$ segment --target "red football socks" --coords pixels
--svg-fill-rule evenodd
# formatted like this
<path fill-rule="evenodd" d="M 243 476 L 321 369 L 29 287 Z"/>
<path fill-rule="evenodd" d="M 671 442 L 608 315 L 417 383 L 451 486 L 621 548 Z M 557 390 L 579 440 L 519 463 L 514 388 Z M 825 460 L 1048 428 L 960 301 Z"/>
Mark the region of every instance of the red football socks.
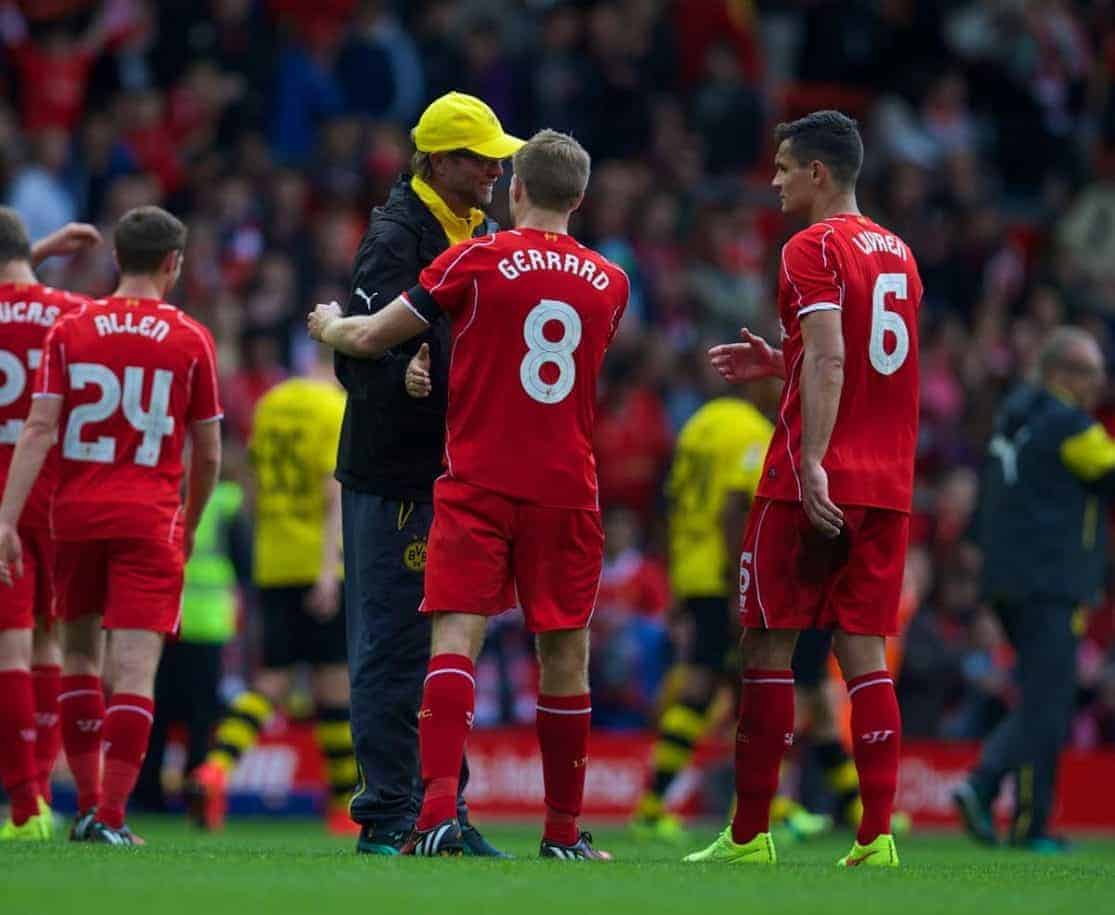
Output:
<path fill-rule="evenodd" d="M 96 807 L 100 801 L 101 779 L 101 752 L 102 728 L 105 715 L 104 695 L 99 677 L 88 675 L 63 675 L 61 679 L 60 707 L 62 739 L 69 767 L 74 777 L 78 795 L 78 811 L 85 812 Z"/>
<path fill-rule="evenodd" d="M 61 747 L 61 734 L 59 704 L 61 671 L 58 666 L 39 665 L 32 668 L 32 680 L 35 703 L 36 742 L 35 747 L 36 769 L 40 793 L 49 804 L 52 799 L 50 778 Z"/>
<path fill-rule="evenodd" d="M 772 670 L 750 669 L 744 673 L 735 754 L 737 808 L 732 824 L 732 841 L 742 844 L 769 830 L 770 806 L 778 788 L 780 764 L 787 749 L 792 743 L 794 726 L 794 679 L 792 670 Z"/>
<path fill-rule="evenodd" d="M 35 743 L 34 698 L 30 673 L 26 670 L 2 670 L 0 676 L 0 777 L 11 802 L 11 817 L 14 824 L 20 826 L 37 813 L 38 782 L 36 774 L 34 750 Z"/>
<path fill-rule="evenodd" d="M 538 695 L 536 727 L 542 758 L 546 808 L 544 840 L 564 845 L 574 845 L 579 837 L 577 819 L 581 811 L 587 763 L 587 747 L 591 721 L 591 703 L 589 693 L 563 697 Z"/>
<path fill-rule="evenodd" d="M 851 724 L 853 743 L 853 754 L 859 777 L 863 814 L 856 840 L 862 845 L 868 844 L 881 834 L 889 834 L 893 803 L 896 790 L 901 736 L 901 718 L 893 681 L 888 671 L 881 670 L 857 677 L 847 682 L 851 706 Z"/>
<path fill-rule="evenodd" d="M 422 775 L 425 791 L 417 828 L 423 831 L 457 815 L 457 797 L 459 777 L 467 734 L 472 727 L 475 699 L 474 665 L 468 657 L 455 654 L 440 654 L 430 659 L 419 716 L 419 740 Z"/>
<path fill-rule="evenodd" d="M 154 704 L 151 699 L 137 694 L 115 693 L 112 697 L 104 722 L 103 735 L 105 754 L 103 782 L 103 798 L 97 809 L 96 819 L 117 830 L 123 826 L 127 802 L 138 777 L 147 748 L 153 720 Z"/>

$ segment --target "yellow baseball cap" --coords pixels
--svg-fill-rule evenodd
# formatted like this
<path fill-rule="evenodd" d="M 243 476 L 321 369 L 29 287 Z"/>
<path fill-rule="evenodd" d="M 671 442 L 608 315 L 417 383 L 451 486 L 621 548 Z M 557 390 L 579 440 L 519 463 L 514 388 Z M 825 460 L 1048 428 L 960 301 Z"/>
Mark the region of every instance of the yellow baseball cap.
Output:
<path fill-rule="evenodd" d="M 412 129 L 412 138 L 418 150 L 429 153 L 465 149 L 490 159 L 503 159 L 511 156 L 526 142 L 505 133 L 495 112 L 480 99 L 473 96 L 456 92 L 450 92 L 433 101 L 422 114 L 417 125 Z"/>

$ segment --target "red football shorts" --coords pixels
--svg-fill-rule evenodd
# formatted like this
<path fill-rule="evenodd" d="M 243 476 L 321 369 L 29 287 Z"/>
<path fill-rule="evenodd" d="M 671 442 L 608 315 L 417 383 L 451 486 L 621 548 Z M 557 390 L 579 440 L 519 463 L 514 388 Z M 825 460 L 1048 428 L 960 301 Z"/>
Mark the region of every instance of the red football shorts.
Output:
<path fill-rule="evenodd" d="M 12 589 L 0 584 L 0 629 L 32 629 L 37 618 L 49 624 L 54 614 L 54 584 L 55 546 L 47 528 L 18 528 L 22 549 L 23 576 L 14 579 Z"/>
<path fill-rule="evenodd" d="M 782 629 L 837 628 L 850 633 L 868 635 L 894 635 L 897 631 L 897 619 L 909 532 L 909 514 L 884 509 L 842 506 L 845 528 L 836 539 L 827 539 L 811 525 L 800 503 L 756 499 L 752 505 L 744 540 L 740 569 L 741 622 L 747 628 Z"/>
<path fill-rule="evenodd" d="M 429 537 L 424 599 L 420 612 L 458 612 L 492 617 L 519 604 L 531 632 L 586 628 L 595 606 L 603 560 L 603 531 L 598 511 L 551 508 L 520 501 L 445 476 L 436 482 L 434 492 L 434 518 Z"/>
<path fill-rule="evenodd" d="M 176 633 L 180 621 L 184 562 L 180 543 L 156 540 L 109 539 L 84 541 L 62 541 L 57 544 L 57 573 L 58 617 L 65 621 L 72 621 L 91 614 L 103 614 L 103 626 L 107 629 L 134 629 L 166 633 Z"/>

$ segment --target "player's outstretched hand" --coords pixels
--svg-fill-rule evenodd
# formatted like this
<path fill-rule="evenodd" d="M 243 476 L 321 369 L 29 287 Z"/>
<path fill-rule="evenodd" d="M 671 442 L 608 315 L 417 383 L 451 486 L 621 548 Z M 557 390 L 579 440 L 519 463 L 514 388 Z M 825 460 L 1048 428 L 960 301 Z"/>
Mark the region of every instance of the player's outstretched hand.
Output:
<path fill-rule="evenodd" d="M 329 621 L 339 612 L 339 582 L 334 576 L 323 576 L 317 580 L 306 597 L 305 608 L 313 618 L 322 623 Z"/>
<path fill-rule="evenodd" d="M 15 527 L 9 524 L 0 524 L 0 582 L 9 587 L 14 584 L 14 579 L 23 576 L 22 552 L 21 542 Z"/>
<path fill-rule="evenodd" d="M 741 328 L 740 335 L 742 342 L 714 346 L 708 352 L 709 359 L 714 368 L 729 382 L 742 383 L 780 374 L 777 353 L 764 339 L 754 334 L 747 328 Z"/>
<path fill-rule="evenodd" d="M 830 500 L 827 473 L 820 464 L 811 465 L 805 463 L 800 467 L 803 507 L 810 522 L 817 530 L 830 539 L 839 536 L 843 526 L 843 512 Z"/>
<path fill-rule="evenodd" d="M 430 374 L 430 351 L 427 343 L 422 343 L 418 351 L 408 364 L 405 375 L 405 385 L 408 395 L 413 398 L 421 399 L 429 396 L 432 389 Z"/>
<path fill-rule="evenodd" d="M 90 224 L 71 222 L 42 239 L 33 246 L 32 261 L 36 264 L 52 256 L 62 256 L 74 254 L 100 244 L 102 240 L 100 233 L 96 227 Z"/>
<path fill-rule="evenodd" d="M 342 308 L 335 300 L 328 303 L 319 303 L 308 316 L 307 320 L 309 335 L 315 340 L 322 342 L 324 333 L 329 324 L 342 317 Z"/>

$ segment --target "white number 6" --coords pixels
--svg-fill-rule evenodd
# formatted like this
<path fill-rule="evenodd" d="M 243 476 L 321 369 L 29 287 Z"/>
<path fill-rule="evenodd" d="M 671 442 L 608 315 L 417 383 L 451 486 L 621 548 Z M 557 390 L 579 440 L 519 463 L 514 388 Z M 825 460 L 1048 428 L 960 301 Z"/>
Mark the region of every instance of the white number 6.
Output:
<path fill-rule="evenodd" d="M 893 294 L 897 300 L 906 301 L 908 277 L 903 273 L 885 273 L 879 275 L 876 281 L 873 294 L 869 357 L 872 367 L 882 375 L 889 376 L 898 371 L 904 363 L 909 353 L 909 331 L 900 313 L 886 310 L 886 295 Z M 888 352 L 885 346 L 885 336 L 888 331 L 895 336 L 894 349 Z"/>

